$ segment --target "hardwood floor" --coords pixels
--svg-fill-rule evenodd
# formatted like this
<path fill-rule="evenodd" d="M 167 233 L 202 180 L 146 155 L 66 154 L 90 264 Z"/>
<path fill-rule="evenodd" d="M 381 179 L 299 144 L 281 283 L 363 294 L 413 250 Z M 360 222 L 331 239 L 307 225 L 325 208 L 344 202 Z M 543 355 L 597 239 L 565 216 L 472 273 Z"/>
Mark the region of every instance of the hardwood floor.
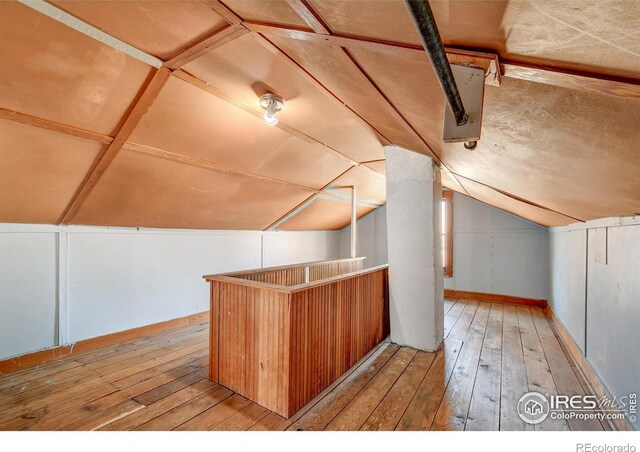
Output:
<path fill-rule="evenodd" d="M 429 353 L 384 342 L 294 416 L 288 420 L 207 379 L 208 367 L 208 324 L 199 324 L 86 353 L 53 363 L 0 377 L 0 430 L 534 430 L 602 430 L 609 427 L 596 421 L 561 421 L 548 419 L 534 427 L 523 422 L 516 413 L 516 404 L 521 395 L 529 391 L 568 395 L 585 394 L 587 390 L 540 308 L 486 302 L 445 300 L 445 344 L 437 353 Z"/>

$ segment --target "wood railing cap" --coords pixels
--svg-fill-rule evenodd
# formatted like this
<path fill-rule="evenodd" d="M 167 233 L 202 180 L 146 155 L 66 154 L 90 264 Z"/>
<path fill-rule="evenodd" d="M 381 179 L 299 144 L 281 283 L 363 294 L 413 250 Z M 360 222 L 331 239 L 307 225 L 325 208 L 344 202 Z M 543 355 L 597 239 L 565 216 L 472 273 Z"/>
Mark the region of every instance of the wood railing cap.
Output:
<path fill-rule="evenodd" d="M 347 273 L 307 283 L 290 286 L 281 285 L 245 279 L 225 274 L 219 275 L 210 275 L 204 278 L 210 282 L 224 282 L 233 284 L 270 290 L 286 293 L 293 293 L 335 282 L 348 279 L 383 270 L 388 269 L 388 264 L 384 264 L 378 266 Z"/>
<path fill-rule="evenodd" d="M 265 267 L 261 268 L 215 274 L 205 275 L 202 278 L 206 280 L 222 276 L 232 276 L 247 275 L 264 272 L 299 267 L 309 267 L 327 264 L 363 260 L 367 257 L 357 257 L 355 258 L 350 258 L 331 260 L 306 262 L 279 266 Z"/>
<path fill-rule="evenodd" d="M 293 293 L 305 290 L 311 288 L 328 284 L 332 283 L 337 281 L 344 280 L 387 269 L 389 264 L 383 264 L 381 265 L 348 273 L 311 282 L 287 287 L 289 293 Z"/>

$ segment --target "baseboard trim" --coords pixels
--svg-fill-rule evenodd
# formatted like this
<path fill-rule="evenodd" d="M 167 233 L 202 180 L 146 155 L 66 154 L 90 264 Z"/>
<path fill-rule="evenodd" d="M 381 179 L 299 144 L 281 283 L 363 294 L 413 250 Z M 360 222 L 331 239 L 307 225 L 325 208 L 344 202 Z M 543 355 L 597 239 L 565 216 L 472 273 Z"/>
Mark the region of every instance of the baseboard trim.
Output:
<path fill-rule="evenodd" d="M 610 401 L 613 398 L 611 393 L 583 354 L 581 350 L 564 325 L 556 315 L 551 306 L 547 305 L 543 310 L 553 330 L 567 352 L 576 364 L 578 370 L 593 394 L 598 398 L 607 397 Z M 623 419 L 609 420 L 608 423 L 614 430 L 629 431 L 635 431 L 634 427 L 626 417 Z"/>
<path fill-rule="evenodd" d="M 65 345 L 46 349 L 10 358 L 0 361 L 0 375 L 36 366 L 100 348 L 117 344 L 128 341 L 194 324 L 203 323 L 209 321 L 209 311 L 205 311 L 196 314 L 118 332 Z"/>
<path fill-rule="evenodd" d="M 543 299 L 532 299 L 505 295 L 484 293 L 445 289 L 444 294 L 446 298 L 452 298 L 483 301 L 515 304 L 540 307 L 543 308 L 547 305 L 547 301 Z"/>

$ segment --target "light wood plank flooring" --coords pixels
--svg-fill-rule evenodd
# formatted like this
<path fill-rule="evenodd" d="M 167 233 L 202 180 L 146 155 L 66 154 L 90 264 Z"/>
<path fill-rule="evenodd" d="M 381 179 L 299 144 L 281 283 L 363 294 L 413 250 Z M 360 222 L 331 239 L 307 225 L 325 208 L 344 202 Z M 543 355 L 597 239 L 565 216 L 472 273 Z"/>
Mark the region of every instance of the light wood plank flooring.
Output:
<path fill-rule="evenodd" d="M 208 324 L 194 325 L 72 357 L 62 361 L 0 377 L 0 430 L 531 430 L 535 428 L 521 421 L 516 412 L 516 402 L 527 391 L 567 395 L 584 394 L 588 389 L 549 325 L 541 309 L 487 302 L 445 300 L 445 344 L 437 353 L 428 353 L 384 342 L 292 418 L 287 420 L 227 389 L 208 380 Z M 534 430 L 601 430 L 608 426 L 595 421 L 559 421 L 548 419 Z"/>

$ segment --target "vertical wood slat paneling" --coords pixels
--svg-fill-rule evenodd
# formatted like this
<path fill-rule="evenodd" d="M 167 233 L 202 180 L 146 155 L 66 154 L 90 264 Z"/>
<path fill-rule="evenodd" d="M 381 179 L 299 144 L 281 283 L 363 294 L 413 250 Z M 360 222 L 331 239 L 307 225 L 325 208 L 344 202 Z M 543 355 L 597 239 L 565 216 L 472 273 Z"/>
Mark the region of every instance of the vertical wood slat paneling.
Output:
<path fill-rule="evenodd" d="M 209 378 L 214 381 L 218 381 L 219 377 L 218 371 L 219 369 L 219 337 L 220 325 L 219 321 L 220 283 L 211 280 L 210 287 L 210 324 L 210 335 L 209 347 L 210 357 Z"/>
<path fill-rule="evenodd" d="M 312 282 L 336 276 L 361 270 L 363 269 L 363 259 L 346 259 L 337 261 L 329 261 L 325 263 L 313 263 L 306 265 L 292 265 L 284 268 L 270 269 L 266 269 L 263 271 L 255 271 L 233 274 L 233 277 L 249 280 L 256 281 L 285 286 L 291 286 L 305 283 L 305 268 L 309 267 L 309 282 Z"/>
<path fill-rule="evenodd" d="M 309 281 L 312 282 L 336 276 L 361 270 L 363 269 L 363 260 L 355 260 L 351 261 L 347 260 L 348 261 L 335 261 L 320 265 L 312 266 L 309 267 Z"/>
<path fill-rule="evenodd" d="M 304 283 L 304 267 L 293 266 L 290 268 L 273 270 L 269 270 L 262 272 L 258 272 L 247 274 L 234 275 L 234 277 L 250 280 L 286 286 L 290 286 Z"/>
<path fill-rule="evenodd" d="M 290 301 L 292 312 L 292 332 L 291 336 L 289 414 L 295 413 L 364 356 L 388 334 L 388 324 L 385 325 L 388 300 L 386 296 L 387 269 L 376 271 L 293 293 Z"/>
<path fill-rule="evenodd" d="M 210 335 L 218 337 L 218 377 L 212 379 L 248 398 L 278 413 L 285 411 L 285 401 L 278 395 L 285 390 L 283 379 L 288 373 L 288 336 L 284 333 L 288 326 L 288 293 L 238 285 L 226 282 L 211 282 L 220 288 L 217 303 L 219 307 L 218 331 L 212 326 Z"/>
<path fill-rule="evenodd" d="M 345 372 L 389 334 L 387 268 L 374 271 L 291 291 L 257 287 L 226 281 L 211 281 L 211 286 L 210 377 L 221 384 L 285 417 L 290 417 Z M 354 272 L 354 265 L 331 264 L 316 274 L 334 276 L 338 271 Z"/>

